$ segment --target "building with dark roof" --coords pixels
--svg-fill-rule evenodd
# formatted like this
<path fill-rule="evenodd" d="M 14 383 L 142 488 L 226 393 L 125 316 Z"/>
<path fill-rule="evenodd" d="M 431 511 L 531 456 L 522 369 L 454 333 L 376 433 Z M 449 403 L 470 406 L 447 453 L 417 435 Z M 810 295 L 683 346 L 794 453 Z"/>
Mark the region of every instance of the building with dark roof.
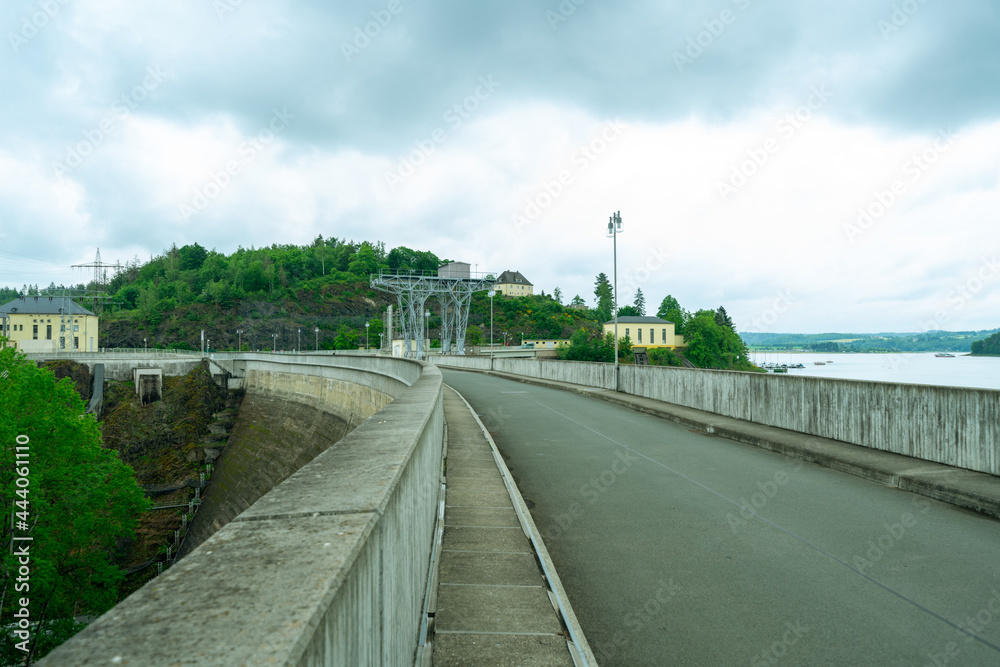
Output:
<path fill-rule="evenodd" d="M 497 279 L 495 286 L 496 291 L 507 296 L 527 296 L 533 294 L 533 286 L 519 271 L 505 270 Z"/>
<path fill-rule="evenodd" d="M 72 301 L 60 297 L 40 296 L 23 296 L 0 306 L 0 334 L 9 339 L 14 346 L 26 352 L 56 352 L 62 350 L 93 351 L 97 349 L 99 318 L 92 312 Z M 63 316 L 63 308 L 69 311 Z"/>

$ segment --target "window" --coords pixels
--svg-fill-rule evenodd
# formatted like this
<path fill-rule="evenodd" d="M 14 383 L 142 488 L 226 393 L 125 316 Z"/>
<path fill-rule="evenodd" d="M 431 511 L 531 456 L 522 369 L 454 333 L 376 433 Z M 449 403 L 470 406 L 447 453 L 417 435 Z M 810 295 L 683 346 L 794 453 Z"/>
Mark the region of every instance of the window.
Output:
<path fill-rule="evenodd" d="M 38 325 L 34 323 L 33 328 L 33 337 L 32 335 L 33 340 L 37 340 L 38 338 Z"/>
<path fill-rule="evenodd" d="M 78 332 L 79 330 L 79 326 L 78 324 L 73 326 L 75 327 L 73 328 L 74 332 Z"/>
<path fill-rule="evenodd" d="M 638 338 L 638 342 L 641 343 L 642 343 L 642 329 L 640 328 L 638 329 L 637 330 Z"/>
<path fill-rule="evenodd" d="M 652 327 L 650 330 L 649 340 L 650 344 L 651 344 L 655 342 L 654 330 Z"/>
<path fill-rule="evenodd" d="M 74 337 L 74 349 L 79 349 L 79 339 L 78 337 Z"/>
<path fill-rule="evenodd" d="M 52 326 L 53 325 L 49 324 L 46 327 L 46 340 L 52 340 Z"/>
<path fill-rule="evenodd" d="M 628 338 L 630 337 L 630 332 L 629 328 L 626 328 L 625 331 L 625 337 Z"/>
<path fill-rule="evenodd" d="M 662 334 L 662 341 L 665 345 L 667 343 L 666 336 L 666 329 L 664 328 L 661 330 Z"/>

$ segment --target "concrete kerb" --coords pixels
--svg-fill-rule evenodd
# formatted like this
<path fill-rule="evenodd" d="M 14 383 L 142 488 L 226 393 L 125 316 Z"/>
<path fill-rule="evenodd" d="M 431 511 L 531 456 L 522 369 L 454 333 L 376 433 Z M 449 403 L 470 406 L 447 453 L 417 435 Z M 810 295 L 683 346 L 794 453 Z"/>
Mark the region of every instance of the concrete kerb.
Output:
<path fill-rule="evenodd" d="M 495 461 L 499 469 L 523 531 L 532 544 L 542 570 L 550 589 L 550 596 L 553 606 L 565 625 L 569 636 L 567 643 L 570 654 L 578 667 L 589 666 L 597 667 L 597 661 L 584 634 L 550 556 L 525 502 L 491 435 L 475 411 L 462 394 L 456 391 L 456 393 L 466 406 L 489 444 Z"/>
<path fill-rule="evenodd" d="M 819 465 L 1000 519 L 1000 478 L 984 473 L 963 469 L 843 442 L 747 422 L 690 408 L 604 389 L 492 371 L 450 368 L 485 374 L 530 384 L 574 392 L 680 424 L 687 427 Z"/>

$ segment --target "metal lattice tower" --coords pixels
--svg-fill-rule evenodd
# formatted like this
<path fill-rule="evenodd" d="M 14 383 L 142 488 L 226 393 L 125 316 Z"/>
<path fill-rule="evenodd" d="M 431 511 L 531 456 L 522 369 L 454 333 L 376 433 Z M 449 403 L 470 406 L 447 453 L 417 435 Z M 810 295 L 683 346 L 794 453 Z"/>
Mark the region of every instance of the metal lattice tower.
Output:
<path fill-rule="evenodd" d="M 395 295 L 397 299 L 399 323 L 404 342 L 404 355 L 422 359 L 426 357 L 424 346 L 425 309 L 429 298 L 435 297 L 442 308 L 442 352 L 451 352 L 451 337 L 453 331 L 456 343 L 455 354 L 464 355 L 464 342 L 472 293 L 489 289 L 495 282 L 495 274 L 471 274 L 467 270 L 436 272 L 394 272 L 382 270 L 377 276 L 372 274 L 370 285 L 375 289 Z M 411 342 L 416 339 L 415 351 L 411 352 Z"/>
<path fill-rule="evenodd" d="M 92 264 L 85 264 L 71 265 L 71 268 L 94 268 L 94 276 L 93 280 L 98 294 L 103 294 L 107 289 L 109 284 L 108 275 L 108 269 L 114 269 L 116 275 L 121 269 L 121 262 L 116 262 L 113 264 L 102 262 L 99 248 L 97 248 L 95 260 Z M 95 304 L 100 304 L 100 301 L 95 301 Z"/>
<path fill-rule="evenodd" d="M 116 273 L 121 270 L 121 265 L 119 261 L 113 264 L 102 262 L 99 248 L 97 248 L 95 260 L 92 264 L 84 264 L 72 265 L 72 268 L 94 268 L 94 282 L 97 286 L 99 290 L 105 290 L 108 285 L 108 269 L 115 269 Z"/>

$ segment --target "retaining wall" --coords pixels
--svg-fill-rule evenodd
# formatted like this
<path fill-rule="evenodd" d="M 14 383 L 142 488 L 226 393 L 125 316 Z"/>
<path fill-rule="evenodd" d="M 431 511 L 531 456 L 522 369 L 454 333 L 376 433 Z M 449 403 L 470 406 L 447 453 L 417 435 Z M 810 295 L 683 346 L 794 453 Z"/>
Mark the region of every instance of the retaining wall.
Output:
<path fill-rule="evenodd" d="M 187 373 L 201 363 L 203 356 L 191 354 L 170 354 L 159 352 L 139 353 L 93 352 L 74 352 L 67 353 L 27 354 L 28 358 L 40 362 L 64 359 L 69 359 L 88 366 L 93 373 L 95 364 L 102 363 L 105 368 L 105 378 L 109 380 L 122 381 L 132 381 L 134 368 L 162 369 L 165 376 L 179 376 Z"/>
<path fill-rule="evenodd" d="M 840 379 L 651 366 L 620 365 L 618 391 L 757 423 L 1000 476 L 1000 390 L 946 387 Z M 525 376 L 615 390 L 614 365 L 588 362 L 493 359 L 493 370 Z M 453 357 L 431 358 L 439 366 L 482 370 L 488 359 Z"/>
<path fill-rule="evenodd" d="M 395 399 L 270 491 L 172 567 L 103 616 L 42 661 L 54 665 L 105 664 L 163 665 L 188 664 L 287 664 L 412 665 L 418 638 L 442 471 L 443 413 L 441 374 L 435 367 L 401 359 L 353 357 L 350 368 L 328 369 L 320 360 L 269 358 L 230 359 L 234 367 L 244 364 L 249 392 L 300 406 L 320 406 L 346 372 L 362 394 L 375 388 Z"/>

